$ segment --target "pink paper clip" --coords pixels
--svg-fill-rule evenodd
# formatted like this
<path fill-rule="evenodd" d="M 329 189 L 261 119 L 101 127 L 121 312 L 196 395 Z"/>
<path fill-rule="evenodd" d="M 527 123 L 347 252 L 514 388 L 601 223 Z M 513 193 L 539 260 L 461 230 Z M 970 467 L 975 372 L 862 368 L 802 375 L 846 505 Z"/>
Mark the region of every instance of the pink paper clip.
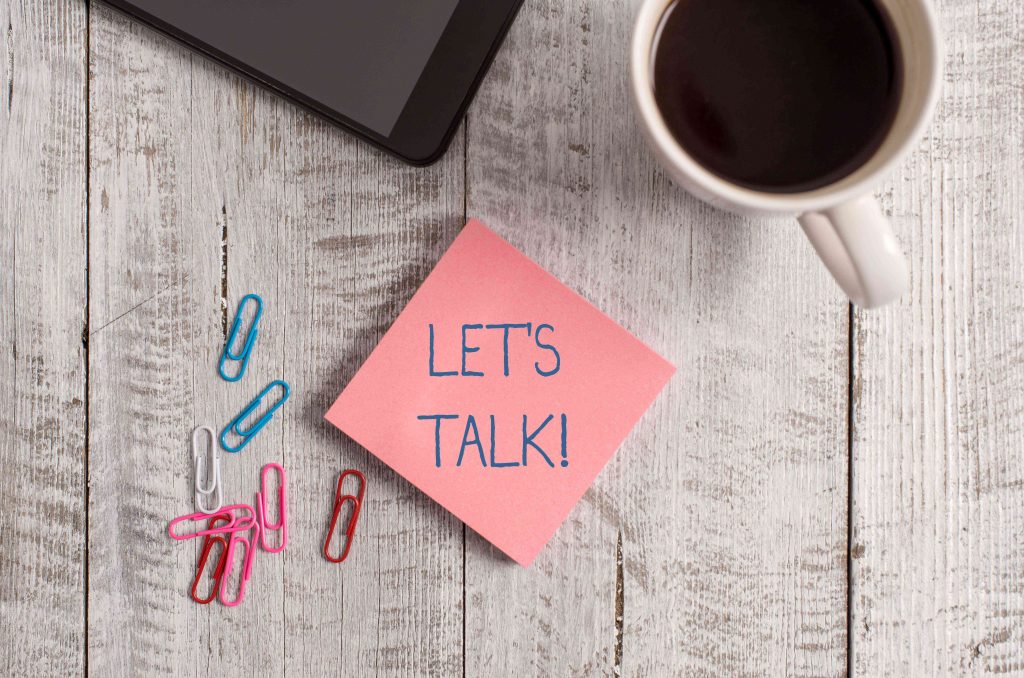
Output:
<path fill-rule="evenodd" d="M 199 512 L 180 516 L 172 520 L 168 527 L 168 533 L 171 538 L 180 541 L 215 534 L 229 532 L 248 531 L 256 522 L 254 509 L 250 505 L 239 504 L 221 508 L 217 513 L 212 515 Z M 175 528 L 180 522 L 197 522 L 209 519 L 214 517 L 227 517 L 230 521 L 227 525 L 208 527 L 195 532 L 182 535 L 176 533 Z M 248 515 L 235 516 L 234 511 L 245 511 Z"/>
<path fill-rule="evenodd" d="M 285 549 L 288 535 L 287 526 L 286 491 L 286 476 L 284 468 L 278 463 L 269 463 L 262 468 L 260 477 L 261 489 L 256 495 L 257 520 L 260 527 L 259 541 L 262 549 L 270 553 L 279 553 Z M 267 491 L 266 476 L 269 470 L 277 470 L 280 480 L 278 492 L 278 522 L 272 524 L 267 521 L 266 500 Z M 267 534 L 273 531 L 280 531 L 280 545 L 275 548 L 268 543 Z"/>
<path fill-rule="evenodd" d="M 332 563 L 340 563 L 348 557 L 353 541 L 357 521 L 359 517 L 365 493 L 366 478 L 359 470 L 345 470 L 339 477 L 336 490 L 335 501 L 328 533 L 323 549 L 323 556 Z M 343 507 L 348 502 L 352 502 L 353 508 L 344 531 L 345 541 L 340 556 L 336 558 L 330 555 L 329 548 Z M 359 488 L 356 495 L 342 495 L 345 478 L 350 475 L 359 479 Z"/>
<path fill-rule="evenodd" d="M 254 521 L 250 527 L 252 534 L 249 538 L 242 536 L 244 531 L 236 531 L 232 532 L 224 557 L 224 562 L 220 582 L 220 602 L 227 607 L 233 607 L 241 604 L 244 600 L 247 583 L 250 578 L 256 543 L 260 533 L 259 525 Z M 238 544 L 244 544 L 246 550 L 243 568 L 240 578 L 239 587 L 236 598 L 232 601 L 227 600 L 226 595 L 231 575 L 234 565 L 233 559 L 235 550 Z"/>

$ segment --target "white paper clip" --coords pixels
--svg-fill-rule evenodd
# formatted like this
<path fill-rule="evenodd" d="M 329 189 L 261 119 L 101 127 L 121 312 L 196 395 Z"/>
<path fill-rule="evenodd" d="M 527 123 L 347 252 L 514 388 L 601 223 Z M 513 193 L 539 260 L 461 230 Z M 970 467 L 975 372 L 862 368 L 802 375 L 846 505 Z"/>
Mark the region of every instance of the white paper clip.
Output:
<path fill-rule="evenodd" d="M 212 428 L 205 426 L 200 426 L 193 430 L 191 444 L 195 478 L 195 505 L 198 510 L 206 514 L 216 513 L 222 506 L 222 493 L 220 467 L 221 455 L 216 442 L 216 435 Z M 201 449 L 199 434 L 206 432 L 210 460 L 207 464 L 207 456 Z M 204 506 L 204 498 L 210 499 L 216 493 L 216 505 L 211 507 Z M 205 487 L 202 480 L 205 475 L 206 479 Z"/>

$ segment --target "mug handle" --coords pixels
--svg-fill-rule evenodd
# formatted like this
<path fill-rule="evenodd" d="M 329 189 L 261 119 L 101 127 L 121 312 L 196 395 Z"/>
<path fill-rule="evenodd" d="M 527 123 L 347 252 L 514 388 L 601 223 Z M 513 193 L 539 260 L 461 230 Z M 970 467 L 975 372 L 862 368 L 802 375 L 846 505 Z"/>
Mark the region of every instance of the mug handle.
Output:
<path fill-rule="evenodd" d="M 907 264 L 888 221 L 882 213 L 878 203 L 870 194 L 819 212 L 808 212 L 798 216 L 798 220 L 811 244 L 841 288 L 854 303 L 864 308 L 875 308 L 893 301 L 909 288 L 909 274 Z"/>

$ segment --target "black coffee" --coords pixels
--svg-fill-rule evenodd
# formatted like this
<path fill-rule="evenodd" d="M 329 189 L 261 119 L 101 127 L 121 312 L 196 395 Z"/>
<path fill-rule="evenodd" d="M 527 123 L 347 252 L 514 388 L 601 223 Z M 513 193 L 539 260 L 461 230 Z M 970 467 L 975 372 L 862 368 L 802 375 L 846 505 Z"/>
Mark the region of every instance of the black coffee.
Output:
<path fill-rule="evenodd" d="M 681 146 L 705 168 L 734 183 L 761 191 L 794 192 L 825 186 L 847 175 L 863 164 L 880 145 L 895 117 L 901 90 L 900 58 L 886 13 L 870 0 L 678 0 L 665 12 L 654 49 L 653 79 L 655 97 L 665 122 Z"/>

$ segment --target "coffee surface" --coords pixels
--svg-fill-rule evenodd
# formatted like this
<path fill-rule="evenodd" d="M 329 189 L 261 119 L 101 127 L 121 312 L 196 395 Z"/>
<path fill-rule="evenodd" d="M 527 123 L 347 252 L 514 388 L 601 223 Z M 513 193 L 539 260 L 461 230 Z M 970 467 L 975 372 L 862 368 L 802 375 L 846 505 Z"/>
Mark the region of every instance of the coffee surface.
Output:
<path fill-rule="evenodd" d="M 897 44 L 892 37 L 887 15 L 872 2 L 863 0 L 677 0 L 665 12 L 654 49 L 653 76 L 655 97 L 666 124 L 681 146 L 709 171 L 741 186 L 768 192 L 799 192 L 827 185 L 851 173 L 869 159 L 887 134 L 899 103 L 901 76 Z"/>

